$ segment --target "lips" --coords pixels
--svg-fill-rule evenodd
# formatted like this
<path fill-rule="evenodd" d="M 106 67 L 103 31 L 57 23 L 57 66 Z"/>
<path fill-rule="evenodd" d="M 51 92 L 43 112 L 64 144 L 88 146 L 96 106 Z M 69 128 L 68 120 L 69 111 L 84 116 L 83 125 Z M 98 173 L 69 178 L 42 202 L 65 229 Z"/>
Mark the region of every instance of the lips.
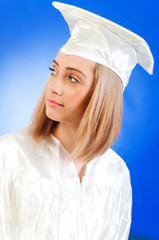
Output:
<path fill-rule="evenodd" d="M 49 99 L 47 99 L 49 105 L 53 107 L 62 107 L 65 106 L 53 100 Z"/>

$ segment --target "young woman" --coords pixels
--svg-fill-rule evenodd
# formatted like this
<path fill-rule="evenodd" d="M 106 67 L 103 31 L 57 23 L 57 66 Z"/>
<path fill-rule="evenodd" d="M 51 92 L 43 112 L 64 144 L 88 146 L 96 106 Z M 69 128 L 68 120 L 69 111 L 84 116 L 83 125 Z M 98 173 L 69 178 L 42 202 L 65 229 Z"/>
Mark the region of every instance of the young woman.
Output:
<path fill-rule="evenodd" d="M 138 62 L 148 71 L 152 74 L 153 60 L 149 47 L 142 38 L 111 22 L 96 15 L 75 7 L 59 3 L 53 3 L 61 11 L 69 25 L 71 33 L 71 37 L 61 49 L 50 67 L 51 73 L 36 109 L 30 126 L 13 134 L 9 134 L 0 138 L 0 240 L 26 240 L 30 239 L 35 240 L 128 240 L 131 221 L 132 195 L 129 170 L 124 162 L 110 147 L 120 132 L 122 109 L 122 93 L 128 82 L 129 77 L 134 66 Z"/>

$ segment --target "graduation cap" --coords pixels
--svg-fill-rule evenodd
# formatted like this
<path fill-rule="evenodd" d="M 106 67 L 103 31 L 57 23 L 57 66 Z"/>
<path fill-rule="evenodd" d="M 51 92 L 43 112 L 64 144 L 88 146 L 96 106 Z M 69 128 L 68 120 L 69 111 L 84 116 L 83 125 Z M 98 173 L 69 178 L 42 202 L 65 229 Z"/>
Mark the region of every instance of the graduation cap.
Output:
<path fill-rule="evenodd" d="M 65 54 L 82 57 L 103 65 L 115 72 L 119 76 L 123 83 L 123 89 L 127 86 L 131 73 L 133 69 L 137 63 L 145 69 L 149 74 L 153 74 L 153 70 L 154 60 L 152 54 L 148 45 L 144 39 L 134 33 L 123 27 L 113 22 L 88 11 L 82 9 L 74 6 L 57 2 L 52 2 L 53 6 L 61 12 L 69 27 L 70 32 L 71 36 L 66 43 L 66 44 L 59 50 Z"/>

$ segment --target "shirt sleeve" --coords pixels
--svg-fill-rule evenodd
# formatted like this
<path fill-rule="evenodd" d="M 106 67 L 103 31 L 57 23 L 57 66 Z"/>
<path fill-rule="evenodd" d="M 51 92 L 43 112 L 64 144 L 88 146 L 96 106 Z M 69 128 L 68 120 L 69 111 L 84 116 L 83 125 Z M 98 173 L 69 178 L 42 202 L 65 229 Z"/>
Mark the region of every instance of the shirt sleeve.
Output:
<path fill-rule="evenodd" d="M 113 208 L 112 209 L 112 220 L 109 226 L 109 228 L 104 229 L 103 233 L 98 240 L 128 240 L 129 236 L 130 228 L 131 224 L 132 206 L 132 189 L 130 181 L 130 177 L 129 170 L 126 168 L 123 172 L 122 182 L 115 199 L 114 200 L 115 203 Z"/>
<path fill-rule="evenodd" d="M 2 140 L 2 137 L 0 137 L 0 240 L 13 240 L 13 236 L 11 230 L 11 219 L 10 208 L 11 210 L 10 203 L 10 193 L 9 189 L 10 181 L 10 172 L 7 166 L 5 156 L 4 149 L 4 145 L 5 145 Z M 11 159 L 10 160 L 11 162 Z"/>
<path fill-rule="evenodd" d="M 114 237 L 114 240 L 128 240 L 129 236 L 130 229 L 131 225 L 132 211 L 132 190 L 130 178 L 130 174 L 128 169 L 127 168 L 124 172 L 122 185 L 121 190 L 120 197 L 118 205 L 117 216 L 117 230 Z"/>

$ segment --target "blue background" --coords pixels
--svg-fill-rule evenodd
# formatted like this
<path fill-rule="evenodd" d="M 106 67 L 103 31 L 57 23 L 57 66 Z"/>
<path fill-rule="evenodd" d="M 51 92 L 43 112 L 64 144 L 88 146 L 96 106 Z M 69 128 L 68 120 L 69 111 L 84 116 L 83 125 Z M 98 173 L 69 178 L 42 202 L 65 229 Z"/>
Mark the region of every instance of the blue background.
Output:
<path fill-rule="evenodd" d="M 133 206 L 131 232 L 141 235 L 147 236 L 155 239 L 159 239 L 159 179 L 159 146 L 158 142 L 159 132 L 159 115 L 158 111 L 159 103 L 158 99 L 159 93 L 159 51 L 158 47 L 159 37 L 159 4 L 157 0 L 146 1 L 144 0 L 118 0 L 104 1 L 100 0 L 92 2 L 91 0 L 66 0 L 65 3 L 71 4 L 91 11 L 117 23 L 125 27 L 141 36 L 148 42 L 154 57 L 155 63 L 153 76 L 150 75 L 137 65 L 130 78 L 130 82 L 123 95 L 124 99 L 124 103 L 122 129 L 121 133 L 113 147 L 117 152 L 125 161 L 130 170 L 133 192 Z M 69 36 L 69 31 L 67 25 L 58 11 L 52 7 L 51 1 L 38 0 L 16 0 L 12 1 L 0 0 L 0 135 L 17 130 L 29 124 L 30 118 L 44 86 L 49 74 L 48 68 L 58 52 L 59 48 L 65 43 Z M 137 240 L 137 236 L 133 239 Z"/>

